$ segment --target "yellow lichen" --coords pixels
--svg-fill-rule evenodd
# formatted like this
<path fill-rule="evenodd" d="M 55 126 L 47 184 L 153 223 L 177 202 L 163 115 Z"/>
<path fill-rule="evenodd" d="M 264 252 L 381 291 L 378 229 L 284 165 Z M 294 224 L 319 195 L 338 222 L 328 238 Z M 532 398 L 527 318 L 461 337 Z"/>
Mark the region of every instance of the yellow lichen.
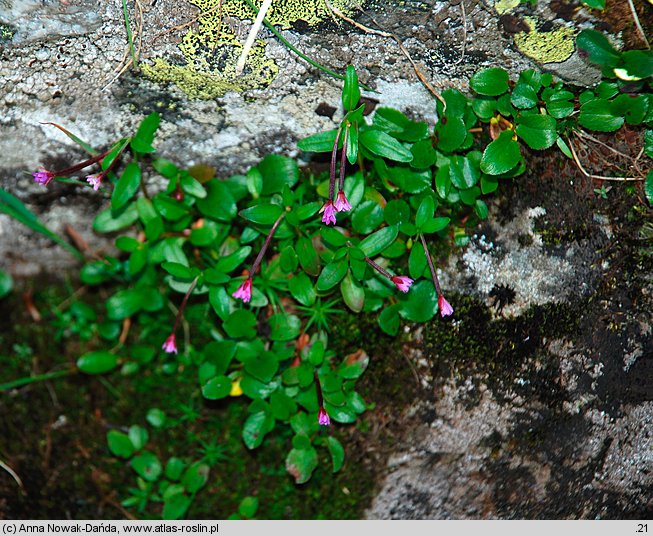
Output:
<path fill-rule="evenodd" d="M 520 4 L 520 0 L 496 0 L 495 5 L 495 9 L 500 16 L 510 11 L 516 7 Z"/>
<path fill-rule="evenodd" d="M 558 63 L 567 60 L 573 53 L 575 49 L 574 38 L 575 34 L 575 30 L 569 27 L 561 26 L 549 31 L 539 31 L 537 27 L 537 20 L 531 17 L 525 17 L 524 20 L 532 30 L 528 32 L 520 32 L 515 35 L 514 42 L 522 53 L 540 63 Z"/>
<path fill-rule="evenodd" d="M 243 45 L 234 33 L 234 19 L 253 19 L 255 15 L 244 0 L 189 0 L 204 13 L 198 18 L 199 26 L 197 31 L 189 31 L 183 38 L 179 47 L 185 59 L 185 65 L 176 65 L 163 58 L 157 58 L 152 65 L 142 65 L 143 73 L 154 80 L 162 82 L 173 82 L 192 98 L 211 99 L 222 96 L 228 91 L 238 91 L 267 87 L 276 77 L 278 66 L 270 59 L 265 58 L 265 43 L 259 40 L 250 52 L 243 75 L 236 75 L 235 67 Z M 328 17 L 329 13 L 325 0 L 275 0 L 266 17 L 270 22 L 285 28 L 298 21 L 313 25 Z M 352 0 L 331 0 L 333 5 L 343 9 L 352 4 Z M 254 0 L 255 5 L 260 6 L 262 0 Z"/>

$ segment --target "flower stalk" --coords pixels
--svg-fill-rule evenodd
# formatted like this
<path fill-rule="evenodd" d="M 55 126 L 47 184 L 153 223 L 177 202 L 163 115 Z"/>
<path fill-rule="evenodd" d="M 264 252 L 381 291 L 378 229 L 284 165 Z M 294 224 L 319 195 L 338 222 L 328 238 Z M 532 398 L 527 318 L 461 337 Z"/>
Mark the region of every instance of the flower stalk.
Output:
<path fill-rule="evenodd" d="M 163 350 L 168 353 L 177 353 L 178 351 L 176 343 L 176 332 L 181 321 L 189 298 L 196 286 L 199 278 L 199 276 L 195 277 L 186 293 L 178 310 L 175 319 L 172 330 L 170 334 L 162 345 Z"/>
<path fill-rule="evenodd" d="M 399 276 L 390 274 L 389 272 L 379 265 L 369 257 L 365 256 L 364 260 L 371 266 L 380 273 L 387 278 L 402 292 L 407 293 L 414 281 L 410 278 L 406 276 Z"/>
<path fill-rule="evenodd" d="M 442 293 L 438 277 L 424 237 L 422 233 L 420 233 L 420 238 L 424 251 L 424 253 L 428 263 L 435 289 L 438 295 L 438 305 L 442 317 L 450 316 L 454 311 L 452 307 L 444 297 Z"/>
<path fill-rule="evenodd" d="M 285 216 L 285 212 L 283 212 L 276 220 L 272 226 L 266 238 L 262 247 L 254 261 L 249 271 L 249 276 L 232 295 L 234 297 L 240 299 L 247 304 L 251 300 L 253 277 L 255 275 L 259 268 L 263 258 L 278 227 Z"/>
<path fill-rule="evenodd" d="M 324 407 L 324 401 L 321 386 L 317 372 L 315 372 L 314 375 L 315 379 L 316 391 L 318 402 L 319 409 L 318 416 L 318 421 L 319 425 L 326 426 L 330 425 L 330 418 L 327 412 Z"/>

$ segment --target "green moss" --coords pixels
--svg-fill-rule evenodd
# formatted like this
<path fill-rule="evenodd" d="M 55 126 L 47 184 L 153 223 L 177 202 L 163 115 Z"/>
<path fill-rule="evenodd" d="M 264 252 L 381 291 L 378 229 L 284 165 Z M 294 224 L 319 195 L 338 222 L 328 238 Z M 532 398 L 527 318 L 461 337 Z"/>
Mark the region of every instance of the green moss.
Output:
<path fill-rule="evenodd" d="M 482 378 L 492 390 L 495 397 L 501 400 L 505 393 L 519 389 L 524 396 L 530 396 L 536 393 L 540 396 L 551 397 L 550 403 L 556 402 L 555 394 L 550 389 L 551 382 L 549 376 L 556 374 L 555 360 L 549 358 L 543 348 L 545 340 L 569 337 L 578 331 L 583 303 L 572 307 L 568 304 L 550 304 L 534 306 L 517 318 L 494 318 L 490 309 L 473 298 L 462 296 L 454 296 L 451 301 L 456 305 L 456 322 L 434 322 L 427 325 L 424 331 L 425 351 L 430 361 L 438 364 L 437 377 L 442 378 L 454 377 L 461 381 L 471 380 L 477 382 Z M 537 373 L 529 375 L 529 383 L 516 387 L 516 382 L 523 370 L 523 364 L 530 360 L 541 360 Z M 479 390 L 469 392 L 468 404 L 473 405 L 478 402 Z M 537 390 L 543 386 L 548 386 L 544 395 Z"/>

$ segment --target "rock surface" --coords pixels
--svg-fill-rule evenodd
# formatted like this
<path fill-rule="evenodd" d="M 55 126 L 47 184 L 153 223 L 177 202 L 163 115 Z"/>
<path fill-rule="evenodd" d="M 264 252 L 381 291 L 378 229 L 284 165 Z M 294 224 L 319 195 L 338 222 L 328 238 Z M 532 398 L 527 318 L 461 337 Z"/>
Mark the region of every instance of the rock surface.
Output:
<path fill-rule="evenodd" d="M 558 180 L 556 199 L 539 198 L 543 206 L 529 207 L 512 196 L 508 200 L 519 208 L 500 224 L 482 226 L 465 251 L 451 260 L 442 277 L 444 287 L 463 294 L 449 298 L 456 310 L 452 322 L 440 320 L 413 333 L 414 343 L 420 350 L 412 358 L 423 388 L 416 402 L 404 418 L 417 423 L 405 432 L 402 444 L 391 457 L 385 481 L 367 515 L 374 519 L 578 519 L 649 519 L 653 511 L 653 387 L 649 379 L 653 364 L 653 288 L 651 248 L 636 238 L 639 223 L 628 222 L 628 200 L 611 199 L 602 206 L 586 196 L 592 184 L 580 184 L 581 195 L 570 185 Z M 555 209 L 560 196 L 569 196 L 564 206 L 583 206 L 582 210 L 562 214 Z M 537 177 L 520 177 L 522 185 Z M 568 167 L 562 172 L 575 176 Z"/>
<path fill-rule="evenodd" d="M 122 71 L 129 58 L 121 0 L 98 3 L 87 0 L 2 0 L 0 12 L 0 103 L 4 108 L 0 123 L 0 178 L 3 186 L 53 223 L 53 230 L 61 233 L 64 223 L 74 223 L 78 232 L 92 243 L 106 245 L 90 234 L 90 223 L 99 206 L 107 205 L 108 192 L 94 193 L 84 186 L 52 184 L 47 191 L 32 183 L 29 173 L 41 165 L 60 170 L 84 156 L 66 136 L 44 122 L 56 122 L 101 149 L 131 132 L 144 116 L 156 110 L 164 117 L 157 146 L 162 155 L 180 164 L 206 163 L 216 167 L 222 175 L 242 171 L 270 152 L 297 156 L 296 140 L 332 126 L 340 119 L 339 111 L 332 117 L 317 114 L 321 105 L 338 106 L 341 83 L 300 60 L 266 30 L 261 33 L 265 57 L 278 67 L 278 74 L 267 88 L 227 93 L 211 100 L 192 99 L 175 84 L 154 82 L 135 70 Z M 435 88 L 456 87 L 466 90 L 469 77 L 481 67 L 500 66 L 514 72 L 536 65 L 514 45 L 515 30 L 504 17 L 550 17 L 555 23 L 554 28 L 570 24 L 548 8 L 548 2 L 540 2 L 537 10 L 517 2 L 497 2 L 496 9 L 485 0 L 410 2 L 366 2 L 366 13 L 350 12 L 358 23 L 396 33 Z M 379 92 L 367 94 L 381 105 L 389 105 L 434 122 L 433 98 L 419 82 L 409 63 L 391 39 L 364 32 L 346 22 L 330 19 L 312 26 L 300 20 L 282 33 L 311 58 L 340 73 L 351 62 L 357 67 L 362 82 L 369 84 Z M 218 57 L 225 44 L 201 43 L 202 30 L 216 14 L 198 16 L 213 5 L 210 0 L 142 2 L 130 3 L 129 18 L 141 64 L 149 69 L 159 59 L 181 68 L 198 59 L 189 58 L 187 46 L 183 54 L 178 46 L 191 38 L 196 54 L 204 54 L 207 77 L 227 76 L 221 72 Z M 34 237 L 4 217 L 0 222 L 3 239 L 0 249 L 0 267 L 24 276 L 73 264 L 71 259 L 45 242 L 35 247 L 25 247 Z M 220 23 L 242 41 L 250 24 L 227 16 Z M 327 13 L 322 0 L 316 13 Z M 46 215 L 57 204 L 58 214 Z M 193 71 L 195 81 L 202 77 Z"/>

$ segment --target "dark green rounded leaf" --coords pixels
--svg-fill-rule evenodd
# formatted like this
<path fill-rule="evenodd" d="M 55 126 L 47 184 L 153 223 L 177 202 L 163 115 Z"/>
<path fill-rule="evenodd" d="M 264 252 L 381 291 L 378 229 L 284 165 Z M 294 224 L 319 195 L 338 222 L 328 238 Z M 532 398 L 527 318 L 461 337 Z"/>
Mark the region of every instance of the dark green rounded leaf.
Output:
<path fill-rule="evenodd" d="M 162 471 L 162 467 L 156 455 L 148 451 L 145 451 L 132 459 L 131 465 L 138 475 L 148 482 L 155 482 L 161 475 Z"/>
<path fill-rule="evenodd" d="M 498 68 L 489 68 L 478 72 L 470 79 L 470 87 L 478 94 L 489 96 L 497 96 L 503 94 L 509 89 L 508 84 L 509 77 L 507 72 L 505 70 Z"/>
<path fill-rule="evenodd" d="M 126 459 L 130 457 L 136 450 L 127 434 L 121 432 L 116 430 L 110 430 L 107 434 L 107 441 L 109 449 L 113 455 Z"/>
<path fill-rule="evenodd" d="M 209 380 L 202 388 L 202 395 L 209 400 L 218 400 L 229 396 L 231 389 L 231 380 L 227 377 L 223 375 L 219 375 Z"/>
<path fill-rule="evenodd" d="M 393 226 L 386 227 L 366 237 L 358 246 L 361 251 L 368 257 L 373 257 L 379 254 L 392 244 L 397 237 L 398 233 L 398 225 L 391 225 Z M 320 286 L 318 280 L 318 289 L 321 290 Z"/>
<path fill-rule="evenodd" d="M 77 361 L 77 366 L 80 371 L 89 374 L 102 374 L 110 371 L 117 367 L 118 363 L 118 357 L 114 354 L 107 351 L 95 351 L 84 354 Z"/>
<path fill-rule="evenodd" d="M 309 481 L 313 472 L 317 468 L 318 462 L 318 458 L 317 453 L 313 447 L 308 449 L 292 449 L 286 459 L 286 468 L 289 474 L 293 476 L 297 484 L 302 484 Z"/>
<path fill-rule="evenodd" d="M 490 143 L 484 151 L 480 165 L 481 170 L 490 175 L 497 175 L 505 173 L 511 170 L 517 166 L 521 159 L 519 144 L 512 139 L 513 134 L 512 131 L 504 131 L 498 138 Z"/>
<path fill-rule="evenodd" d="M 162 516 L 164 520 L 177 520 L 182 518 L 192 503 L 192 499 L 184 493 L 176 493 L 171 496 L 166 498 L 164 501 Z"/>
<path fill-rule="evenodd" d="M 195 462 L 186 470 L 181 480 L 181 483 L 188 492 L 192 494 L 195 493 L 207 483 L 210 470 L 210 468 L 207 464 L 199 462 Z"/>
<path fill-rule="evenodd" d="M 578 121 L 582 126 L 591 130 L 605 132 L 609 132 L 617 130 L 624 124 L 624 117 L 614 115 L 612 111 L 611 104 L 607 99 L 592 99 L 581 105 Z"/>
<path fill-rule="evenodd" d="M 546 115 L 534 114 L 532 115 L 523 115 L 518 120 L 516 130 L 517 134 L 527 145 L 533 149 L 545 149 L 551 147 L 556 141 L 557 137 L 557 133 L 556 129 L 557 125 L 556 121 L 553 117 Z"/>
<path fill-rule="evenodd" d="M 399 314 L 405 319 L 414 322 L 425 322 L 433 318 L 438 310 L 438 298 L 431 281 L 423 280 L 412 285 L 408 293 L 399 295 L 398 299 L 400 303 Z"/>

